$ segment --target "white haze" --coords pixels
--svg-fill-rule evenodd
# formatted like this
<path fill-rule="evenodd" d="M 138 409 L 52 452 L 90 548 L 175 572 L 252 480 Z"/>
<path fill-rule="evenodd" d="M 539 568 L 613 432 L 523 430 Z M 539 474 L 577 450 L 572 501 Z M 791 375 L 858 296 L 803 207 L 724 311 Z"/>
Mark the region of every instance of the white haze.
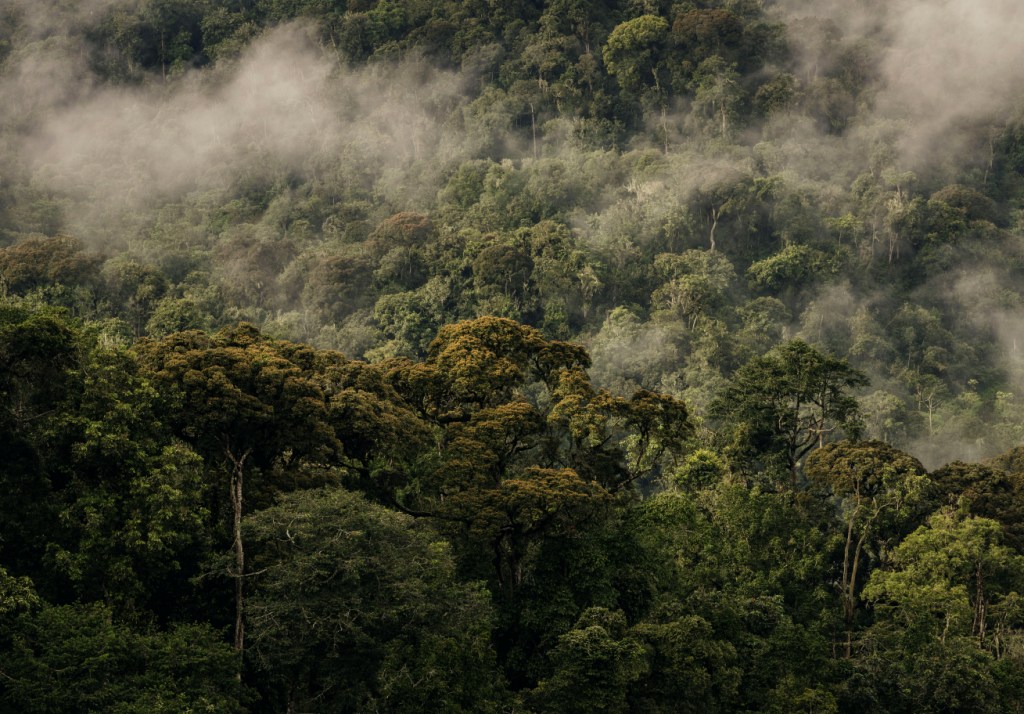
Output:
<path fill-rule="evenodd" d="M 1024 6 L 1015 0 L 952 0 L 928 2 L 921 0 L 908 3 L 890 3 L 887 27 L 892 40 L 882 66 L 884 86 L 877 99 L 877 113 L 903 121 L 904 128 L 900 148 L 904 161 L 912 168 L 933 166 L 952 157 L 953 161 L 983 164 L 985 147 L 962 139 L 971 127 L 990 126 L 993 133 L 1020 113 L 1018 107 L 1024 88 Z M 999 277 L 987 271 L 963 273 L 952 288 L 947 281 L 929 286 L 937 294 L 950 293 L 950 310 L 959 317 L 994 336 L 995 365 L 1003 370 L 1017 401 L 1024 399 L 1024 373 L 1019 353 L 1024 317 L 1019 299 L 1005 300 Z M 947 432 L 942 437 L 911 444 L 910 448 L 931 467 L 953 459 L 971 460 L 992 455 L 995 445 Z"/>
<path fill-rule="evenodd" d="M 1024 87 L 1024 44 L 1020 40 L 1024 32 L 1024 7 L 1016 0 L 948 0 L 944 2 L 892 3 L 890 24 L 893 40 L 882 67 L 886 86 L 879 99 L 879 110 L 906 120 L 914 130 L 906 147 L 910 155 L 922 161 L 929 152 L 942 152 L 942 141 L 965 124 L 991 118 L 997 121 L 1005 117 L 1019 98 Z"/>
<path fill-rule="evenodd" d="M 10 113 L 18 110 L 43 118 L 24 140 L 21 154 L 40 183 L 88 202 L 99 212 L 126 209 L 188 191 L 222 187 L 241 177 L 279 170 L 298 170 L 316 158 L 353 154 L 382 172 L 410 164 L 445 166 L 459 151 L 458 141 L 444 121 L 463 100 L 463 78 L 414 62 L 349 71 L 338 69 L 335 57 L 323 53 L 302 24 L 280 27 L 256 41 L 232 67 L 215 71 L 196 71 L 167 84 L 93 89 L 79 68 L 82 56 L 69 51 L 49 52 L 47 46 L 26 54 L 0 93 Z M 384 197 L 401 202 L 405 196 Z"/>
<path fill-rule="evenodd" d="M 1017 111 L 1024 89 L 1024 6 L 1017 0 L 902 0 L 894 3 L 875 0 L 781 0 L 771 5 L 777 17 L 804 31 L 817 26 L 806 21 L 826 22 L 839 29 L 845 43 L 867 42 L 883 48 L 879 84 L 871 99 L 872 111 L 857 117 L 856 123 L 863 126 L 879 121 L 898 121 L 902 124 L 901 141 L 902 155 L 909 168 L 927 167 L 950 156 L 973 150 L 959 144 L 958 137 L 964 128 L 981 123 L 1002 124 L 1007 115 Z M 794 39 L 815 49 L 823 44 L 798 35 Z M 815 62 L 816 57 L 800 56 L 805 63 Z"/>

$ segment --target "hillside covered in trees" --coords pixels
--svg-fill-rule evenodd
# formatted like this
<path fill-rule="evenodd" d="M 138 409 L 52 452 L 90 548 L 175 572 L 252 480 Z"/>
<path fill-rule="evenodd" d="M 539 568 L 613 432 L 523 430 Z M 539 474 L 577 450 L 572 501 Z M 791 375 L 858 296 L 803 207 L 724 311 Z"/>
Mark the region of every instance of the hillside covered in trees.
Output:
<path fill-rule="evenodd" d="M 1024 17 L 1013 0 L 746 0 L 594 2 L 590 0 L 6 0 L 0 13 L 0 711 L 31 712 L 796 712 L 831 713 L 1024 712 L 1024 45 Z"/>

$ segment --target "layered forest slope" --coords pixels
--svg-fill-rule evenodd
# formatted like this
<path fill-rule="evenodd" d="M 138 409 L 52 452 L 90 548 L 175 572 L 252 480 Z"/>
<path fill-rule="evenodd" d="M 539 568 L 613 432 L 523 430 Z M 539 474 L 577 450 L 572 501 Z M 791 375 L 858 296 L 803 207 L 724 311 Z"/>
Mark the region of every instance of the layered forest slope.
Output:
<path fill-rule="evenodd" d="M 0 5 L 0 544 L 0 704 L 17 711 L 1024 712 L 1024 114 L 1024 14 L 1013 0 L 710 0 L 703 2 L 545 0 L 8 0 Z"/>

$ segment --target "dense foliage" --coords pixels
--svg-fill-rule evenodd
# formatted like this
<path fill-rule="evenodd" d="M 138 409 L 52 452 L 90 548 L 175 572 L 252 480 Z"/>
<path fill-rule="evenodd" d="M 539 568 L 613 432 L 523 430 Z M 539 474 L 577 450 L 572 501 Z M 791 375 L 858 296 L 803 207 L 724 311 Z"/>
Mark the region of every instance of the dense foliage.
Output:
<path fill-rule="evenodd" d="M 1001 64 L 952 111 L 900 84 L 908 18 L 930 21 L 914 0 L 857 2 L 857 22 L 822 1 L 796 12 L 785 2 L 455 2 L 451 0 L 98 0 L 84 3 L 11 1 L 0 15 L 0 709 L 25 712 L 332 711 L 483 712 L 1024 712 L 1024 371 L 1016 336 L 1024 321 L 1024 114 L 995 97 Z M 1001 5 L 987 1 L 974 11 L 990 19 Z"/>

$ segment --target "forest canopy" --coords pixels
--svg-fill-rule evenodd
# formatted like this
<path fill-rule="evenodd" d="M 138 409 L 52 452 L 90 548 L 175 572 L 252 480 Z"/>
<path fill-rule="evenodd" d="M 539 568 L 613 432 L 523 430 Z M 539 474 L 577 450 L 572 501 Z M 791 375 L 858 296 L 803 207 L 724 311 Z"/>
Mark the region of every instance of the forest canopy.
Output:
<path fill-rule="evenodd" d="M 507 712 L 1020 712 L 1024 706 L 1024 278 L 1023 19 L 1012 0 L 814 0 L 723 0 L 660 2 L 385 0 L 11 0 L 0 7 L 0 642 L 0 709 L 30 712 L 310 711 Z"/>

